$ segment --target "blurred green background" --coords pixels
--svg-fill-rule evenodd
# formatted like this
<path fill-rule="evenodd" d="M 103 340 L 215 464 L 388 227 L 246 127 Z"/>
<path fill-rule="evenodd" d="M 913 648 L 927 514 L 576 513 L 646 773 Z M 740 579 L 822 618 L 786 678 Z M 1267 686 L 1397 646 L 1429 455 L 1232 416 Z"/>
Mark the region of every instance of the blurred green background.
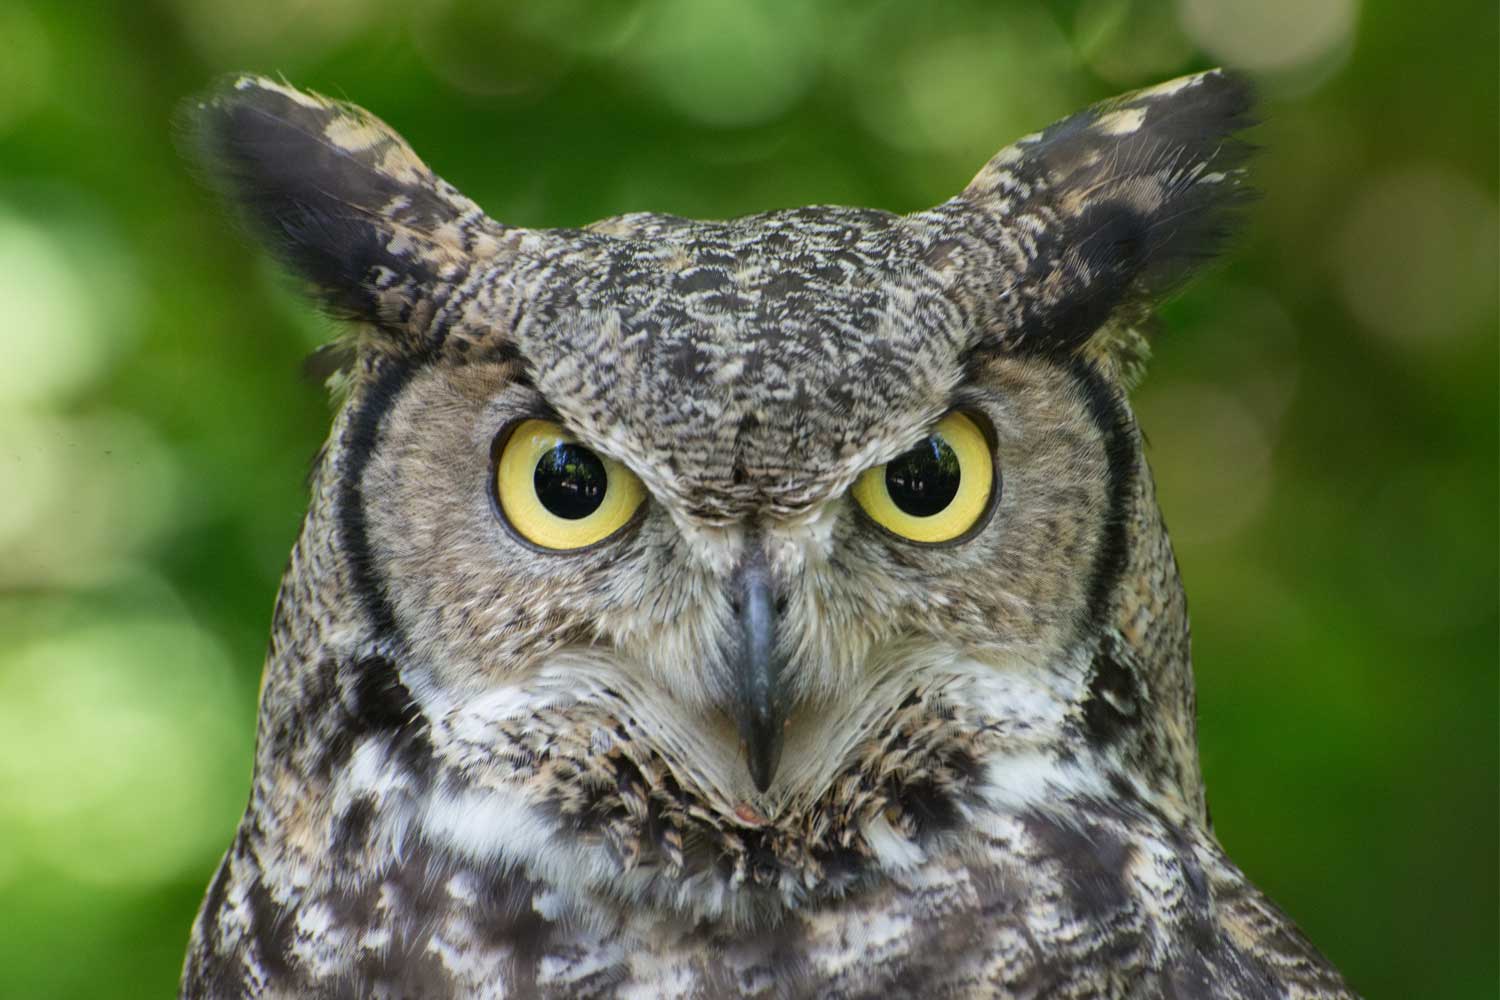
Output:
<path fill-rule="evenodd" d="M 866 3 L 843 0 L 540 0 L 536 3 L 144 0 L 118 4 L 0 3 L 0 802 L 0 997 L 162 997 L 172 992 L 191 916 L 247 795 L 257 685 L 275 588 L 304 505 L 303 478 L 330 416 L 323 390 L 298 375 L 302 356 L 334 333 L 228 225 L 176 158 L 167 124 L 176 103 L 227 70 L 255 69 L 367 105 L 399 129 L 437 170 L 507 222 L 558 226 L 643 208 L 714 217 L 820 201 L 914 210 L 954 194 L 995 148 L 1098 97 L 1222 62 L 1259 78 L 1266 99 L 1257 180 L 1265 195 L 1236 251 L 1169 306 L 1152 373 L 1136 397 L 1193 605 L 1203 758 L 1219 835 L 1234 856 L 1370 997 L 1495 997 L 1497 986 L 1497 431 L 1497 11 L 1494 1 L 1430 4 L 1385 0 L 1242 0 Z"/>

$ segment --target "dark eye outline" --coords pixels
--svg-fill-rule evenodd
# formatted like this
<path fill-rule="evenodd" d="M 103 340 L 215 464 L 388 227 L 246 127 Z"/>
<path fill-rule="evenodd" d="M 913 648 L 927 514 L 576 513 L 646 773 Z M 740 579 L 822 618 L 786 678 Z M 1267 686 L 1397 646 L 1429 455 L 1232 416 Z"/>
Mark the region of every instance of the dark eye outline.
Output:
<path fill-rule="evenodd" d="M 1004 483 L 998 445 L 998 437 L 991 422 L 983 412 L 966 406 L 960 406 L 946 412 L 933 423 L 934 427 L 953 413 L 961 414 L 971 420 L 984 438 L 990 452 L 993 476 L 990 493 L 983 511 L 969 528 L 953 538 L 932 542 L 924 542 L 899 534 L 877 521 L 852 495 L 852 488 L 848 495 L 850 503 L 864 521 L 885 537 L 903 546 L 924 549 L 943 549 L 961 546 L 971 541 L 986 529 L 993 519 L 1004 491 Z M 875 468 L 883 469 L 907 452 L 903 452 Z"/>
<path fill-rule="evenodd" d="M 507 421 L 492 440 L 486 475 L 487 483 L 485 492 L 493 515 L 514 542 L 528 550 L 549 556 L 566 557 L 587 554 L 616 543 L 639 526 L 651 501 L 650 492 L 643 490 L 644 498 L 630 517 L 611 533 L 589 544 L 574 548 L 553 548 L 541 545 L 524 536 L 507 515 L 499 495 L 498 471 L 501 458 L 512 436 L 518 428 L 529 421 L 542 421 L 562 426 L 555 413 L 546 412 L 529 412 Z M 602 460 L 602 456 L 582 445 Z"/>

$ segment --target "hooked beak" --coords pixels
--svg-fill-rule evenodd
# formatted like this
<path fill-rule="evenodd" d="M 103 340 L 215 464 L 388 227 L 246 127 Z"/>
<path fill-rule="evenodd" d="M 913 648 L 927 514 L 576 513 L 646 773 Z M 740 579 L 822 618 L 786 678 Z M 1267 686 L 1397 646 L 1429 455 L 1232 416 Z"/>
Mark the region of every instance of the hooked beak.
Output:
<path fill-rule="evenodd" d="M 768 789 L 777 769 L 783 744 L 785 716 L 782 692 L 780 687 L 782 662 L 776 655 L 776 608 L 769 569 L 764 554 L 757 545 L 734 572 L 731 582 L 737 629 L 727 659 L 734 676 L 736 700 L 735 709 L 743 754 L 754 784 L 762 793 Z"/>

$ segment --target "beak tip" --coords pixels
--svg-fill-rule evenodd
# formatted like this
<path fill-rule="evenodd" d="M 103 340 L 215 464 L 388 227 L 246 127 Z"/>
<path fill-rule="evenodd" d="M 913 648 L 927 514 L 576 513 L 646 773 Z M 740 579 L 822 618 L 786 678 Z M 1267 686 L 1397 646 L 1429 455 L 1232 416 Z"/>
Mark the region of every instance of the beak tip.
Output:
<path fill-rule="evenodd" d="M 757 790 L 762 793 L 767 792 L 774 777 L 774 770 L 763 768 L 759 768 L 753 765 L 750 768 L 752 780 Z"/>
<path fill-rule="evenodd" d="M 768 791 L 778 769 L 781 746 L 779 739 L 749 739 L 742 742 L 741 747 L 748 771 L 757 790 L 762 793 Z"/>

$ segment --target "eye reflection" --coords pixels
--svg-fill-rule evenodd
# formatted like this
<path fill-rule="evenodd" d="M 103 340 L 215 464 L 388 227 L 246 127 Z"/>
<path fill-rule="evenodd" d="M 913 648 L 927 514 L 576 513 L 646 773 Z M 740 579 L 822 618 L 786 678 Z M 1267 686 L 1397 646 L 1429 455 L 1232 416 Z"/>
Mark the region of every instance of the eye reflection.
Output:
<path fill-rule="evenodd" d="M 569 520 L 579 520 L 593 513 L 603 502 L 608 482 L 603 462 L 591 451 L 573 443 L 560 443 L 541 456 L 537 463 L 533 478 L 536 492 L 544 507 L 556 516 Z"/>
<path fill-rule="evenodd" d="M 961 482 L 960 462 L 952 447 L 940 438 L 928 437 L 922 444 L 900 456 L 888 464 L 885 477 L 888 493 L 898 508 L 914 517 L 930 517 L 946 509 L 958 493 Z"/>

